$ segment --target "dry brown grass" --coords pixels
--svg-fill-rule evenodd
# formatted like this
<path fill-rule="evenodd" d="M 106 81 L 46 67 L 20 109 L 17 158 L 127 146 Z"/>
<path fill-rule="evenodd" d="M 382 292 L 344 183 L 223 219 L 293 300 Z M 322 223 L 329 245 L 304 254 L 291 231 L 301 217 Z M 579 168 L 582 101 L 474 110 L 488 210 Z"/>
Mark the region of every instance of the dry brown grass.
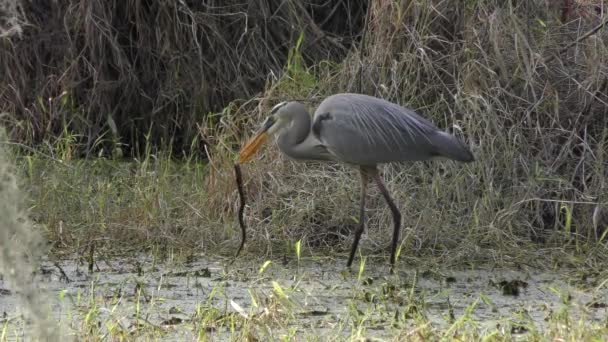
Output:
<path fill-rule="evenodd" d="M 23 12 L 28 25 L 23 25 L 23 35 L 1 38 L 0 43 L 0 111 L 12 114 L 2 118 L 3 124 L 9 127 L 12 139 L 29 144 L 52 143 L 66 128 L 78 140 L 78 152 L 90 157 L 101 152 L 108 155 L 117 147 L 132 156 L 141 155 L 146 142 L 145 135 L 159 148 L 173 147 L 176 153 L 199 151 L 206 142 L 199 138 L 196 124 L 208 120 L 210 113 L 219 111 L 234 99 L 251 97 L 263 88 L 267 79 L 280 73 L 289 49 L 303 31 L 309 39 L 304 42 L 303 53 L 308 61 L 342 57 L 360 29 L 362 6 L 347 6 L 341 1 L 286 2 L 277 0 L 200 2 L 196 1 L 159 2 L 138 0 L 95 2 L 74 0 L 61 2 L 23 2 Z M 333 35 L 340 35 L 340 42 Z"/>
<path fill-rule="evenodd" d="M 141 152 L 136 174 L 125 188 L 130 197 L 102 191 L 108 199 L 117 198 L 118 216 L 108 207 L 87 221 L 110 227 L 97 237 L 103 241 L 139 241 L 225 250 L 237 245 L 238 229 L 235 215 L 238 203 L 232 168 L 236 151 L 275 103 L 289 99 L 304 100 L 311 110 L 326 96 L 337 92 L 359 92 L 379 96 L 415 108 L 441 127 L 452 129 L 466 140 L 476 155 L 477 163 L 432 162 L 382 167 L 384 176 L 404 215 L 403 257 L 422 255 L 458 262 L 469 260 L 511 261 L 538 249 L 603 253 L 605 225 L 601 214 L 606 206 L 606 160 L 608 95 L 607 40 L 604 14 L 573 17 L 563 23 L 560 10 L 543 1 L 506 2 L 495 0 L 454 2 L 437 1 L 374 1 L 366 15 L 352 8 L 350 20 L 307 26 L 311 21 L 335 16 L 325 7 L 284 7 L 267 12 L 276 3 L 263 0 L 243 9 L 232 3 L 226 8 L 160 4 L 153 16 L 141 2 L 112 3 L 115 13 L 97 5 L 74 5 L 68 8 L 78 26 L 67 26 L 70 40 L 81 45 L 60 61 L 70 66 L 68 73 L 56 73 L 43 62 L 40 41 L 29 35 L 30 44 L 4 40 L 0 63 L 8 72 L 0 93 L 14 137 L 33 142 L 51 136 L 51 146 L 60 146 L 63 154 L 74 155 L 84 146 L 122 146 L 127 136 L 131 148 Z M 287 243 L 302 239 L 310 247 L 343 250 L 350 244 L 359 193 L 356 172 L 342 165 L 290 162 L 273 145 L 244 170 L 249 205 L 245 215 L 252 232 L 250 251 L 283 251 Z M 379 195 L 375 193 L 368 205 L 369 238 L 363 241 L 364 250 L 386 248 L 390 216 Z M 167 167 L 174 155 L 159 159 L 159 141 L 191 146 L 206 154 L 209 163 L 205 171 Z M 40 219 L 49 222 L 54 233 L 65 214 L 78 226 L 78 215 L 55 210 L 49 205 Z M 91 199 L 72 198 L 77 208 L 89 208 L 99 201 L 99 192 L 90 192 Z M 259 30 L 244 31 L 241 11 L 258 24 L 271 17 Z M 26 95 L 29 85 L 19 74 L 51 81 L 39 83 Z M 158 20 L 174 30 L 152 30 L 151 19 Z M 41 202 L 56 190 L 35 192 Z M 52 203 L 60 203 L 63 195 L 55 193 Z M 17 63 L 17 57 L 27 55 L 29 62 Z M 58 96 L 67 84 L 71 87 L 67 95 Z M 92 70 L 99 80 L 83 76 Z M 86 232 L 75 240 L 87 243 Z M 340 12 L 345 1 L 334 1 Z M 299 25 L 289 28 L 287 17 Z M 355 29 L 366 21 L 364 31 Z M 249 42 L 235 47 L 233 41 Z M 89 225 L 80 223 L 82 233 Z"/>
<path fill-rule="evenodd" d="M 493 1 L 473 1 L 459 7 L 441 0 L 430 3 L 378 1 L 372 5 L 366 35 L 360 50 L 354 48 L 341 65 L 328 71 L 321 66 L 305 70 L 319 79 L 315 86 L 294 91 L 283 83 L 305 84 L 301 75 L 293 75 L 246 106 L 245 115 L 232 116 L 221 125 L 230 133 L 219 135 L 244 142 L 245 136 L 275 102 L 292 98 L 308 98 L 311 110 L 325 96 L 336 92 L 353 91 L 376 95 L 417 108 L 441 127 L 458 126 L 474 151 L 478 162 L 470 165 L 458 165 L 452 162 L 436 162 L 384 167 L 384 175 L 405 216 L 405 254 L 419 253 L 444 257 L 454 262 L 473 259 L 509 261 L 517 258 L 518 251 L 557 247 L 580 252 L 602 239 L 606 223 L 593 226 L 593 212 L 606 206 L 606 116 L 608 109 L 606 59 L 608 55 L 606 29 L 585 35 L 606 18 L 581 18 L 562 25 L 559 14 L 541 2 L 529 1 L 514 5 Z M 326 245 L 334 248 L 339 240 L 344 248 L 350 243 L 349 228 L 353 228 L 359 185 L 356 173 L 341 166 L 297 163 L 286 160 L 273 146 L 257 161 L 245 167 L 251 203 L 248 218 L 258 241 L 295 241 L 303 237 L 317 248 L 317 236 L 325 236 Z M 237 201 L 228 165 L 238 145 L 218 144 L 211 154 L 217 164 L 214 180 L 224 185 L 218 203 L 234 203 L 218 220 L 231 221 Z M 381 249 L 388 245 L 390 216 L 380 198 L 375 196 L 375 201 L 368 204 L 370 238 L 363 245 Z M 329 238 L 337 233 L 338 239 Z"/>

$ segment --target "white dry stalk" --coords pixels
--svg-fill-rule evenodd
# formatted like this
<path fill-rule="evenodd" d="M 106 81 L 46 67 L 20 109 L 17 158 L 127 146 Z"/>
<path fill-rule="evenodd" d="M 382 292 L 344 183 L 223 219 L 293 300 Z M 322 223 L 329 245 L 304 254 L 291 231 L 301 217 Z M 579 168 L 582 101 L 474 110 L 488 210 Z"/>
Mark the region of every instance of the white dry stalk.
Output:
<path fill-rule="evenodd" d="M 21 0 L 0 0 L 0 38 L 6 37 L 10 37 L 16 35 L 20 37 L 23 31 L 22 26 L 27 23 L 22 7 Z"/>
<path fill-rule="evenodd" d="M 25 320 L 26 334 L 33 340 L 58 341 L 56 327 L 48 320 L 51 315 L 48 302 L 44 299 L 44 295 L 34 280 L 34 275 L 42 250 L 43 240 L 30 221 L 22 207 L 22 196 L 18 188 L 14 167 L 5 149 L 6 141 L 4 132 L 0 129 L 0 274 L 3 280 L 20 300 Z"/>

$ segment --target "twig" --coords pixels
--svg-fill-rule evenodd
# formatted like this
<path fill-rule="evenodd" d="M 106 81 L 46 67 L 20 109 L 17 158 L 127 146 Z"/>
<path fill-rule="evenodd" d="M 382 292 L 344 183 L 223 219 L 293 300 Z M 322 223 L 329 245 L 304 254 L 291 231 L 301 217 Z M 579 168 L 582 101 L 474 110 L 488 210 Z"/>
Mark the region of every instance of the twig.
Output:
<path fill-rule="evenodd" d="M 88 265 L 88 269 L 89 273 L 93 273 L 94 271 L 95 260 L 94 259 L 95 241 L 93 240 L 92 239 L 89 246 Z"/>
<path fill-rule="evenodd" d="M 370 20 L 372 8 L 371 9 L 372 4 L 371 1 L 368 5 L 365 15 L 360 45 L 359 50 L 359 61 L 358 59 L 359 66 L 358 79 L 359 83 L 359 87 L 358 92 L 362 93 L 363 83 L 362 79 L 363 77 L 363 49 L 364 51 L 366 40 L 365 42 L 367 30 Z"/>
<path fill-rule="evenodd" d="M 608 18 L 606 18 L 606 19 L 594 28 L 589 31 L 583 35 L 573 42 L 569 44 L 563 48 L 559 50 L 557 54 L 551 56 L 545 60 L 545 63 L 548 63 L 575 45 L 586 39 L 597 32 L 601 29 L 608 24 Z"/>
<path fill-rule="evenodd" d="M 65 283 L 70 283 L 71 281 L 64 270 L 62 268 L 55 260 L 53 263 L 54 265 L 59 271 L 61 275 L 60 278 L 60 280 L 63 279 L 67 282 Z"/>
<path fill-rule="evenodd" d="M 582 114 L 583 114 L 585 118 L 590 117 L 587 115 L 590 111 L 595 99 L 600 99 L 599 96 L 606 90 L 608 90 L 608 77 L 603 79 L 604 80 L 601 85 L 597 88 L 588 104 L 585 107 L 581 113 Z M 602 102 L 604 101 L 599 100 Z"/>
<path fill-rule="evenodd" d="M 43 157 L 47 159 L 63 166 L 70 169 L 75 169 L 73 166 L 68 164 L 62 160 L 54 157 L 41 151 L 34 148 L 21 143 L 6 141 L 2 141 L 4 142 L 0 142 L 0 144 L 2 144 L 12 146 L 16 146 L 32 153 Z"/>
<path fill-rule="evenodd" d="M 596 205 L 602 204 L 600 202 L 584 201 L 567 200 L 547 199 L 536 197 L 531 197 L 533 198 L 529 198 L 523 199 L 513 204 L 513 206 L 515 206 L 523 204 L 529 202 L 537 201 L 541 202 L 556 203 L 581 204 Z"/>
<path fill-rule="evenodd" d="M 334 45 L 334 46 L 343 51 L 347 49 L 338 41 L 338 40 L 329 36 L 320 28 L 319 28 L 302 3 L 296 0 L 295 4 L 299 7 L 301 17 L 307 22 L 307 26 L 311 29 L 316 38 L 313 43 L 321 39 L 325 39 Z"/>

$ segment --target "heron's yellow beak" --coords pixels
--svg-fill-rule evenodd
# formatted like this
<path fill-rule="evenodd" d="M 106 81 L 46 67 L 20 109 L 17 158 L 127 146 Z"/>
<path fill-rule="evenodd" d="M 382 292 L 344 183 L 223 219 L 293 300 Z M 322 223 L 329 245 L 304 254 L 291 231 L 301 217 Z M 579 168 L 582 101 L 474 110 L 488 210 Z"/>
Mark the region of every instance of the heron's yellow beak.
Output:
<path fill-rule="evenodd" d="M 243 163 L 248 162 L 253 156 L 260 148 L 267 139 L 269 134 L 268 131 L 273 127 L 276 122 L 275 116 L 269 116 L 265 121 L 262 126 L 259 130 L 245 145 L 239 152 L 239 157 L 238 162 Z"/>
<path fill-rule="evenodd" d="M 238 162 L 243 163 L 248 162 L 253 156 L 260 148 L 267 139 L 269 134 L 263 129 L 250 139 L 244 147 L 240 150 L 239 154 L 239 158 Z"/>

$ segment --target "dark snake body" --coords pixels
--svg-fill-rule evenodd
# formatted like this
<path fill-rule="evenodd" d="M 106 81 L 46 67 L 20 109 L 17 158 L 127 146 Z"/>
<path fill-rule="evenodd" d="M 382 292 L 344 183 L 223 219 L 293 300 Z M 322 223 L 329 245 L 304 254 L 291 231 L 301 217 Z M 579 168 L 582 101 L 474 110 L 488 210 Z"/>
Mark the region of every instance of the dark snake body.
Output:
<path fill-rule="evenodd" d="M 240 253 L 246 241 L 246 229 L 244 221 L 245 197 L 243 186 L 242 174 L 241 169 L 238 163 L 234 165 L 237 186 L 239 195 L 240 203 L 238 211 L 238 218 L 239 224 L 241 228 L 242 238 L 240 245 L 236 253 L 234 258 L 236 259 Z"/>

